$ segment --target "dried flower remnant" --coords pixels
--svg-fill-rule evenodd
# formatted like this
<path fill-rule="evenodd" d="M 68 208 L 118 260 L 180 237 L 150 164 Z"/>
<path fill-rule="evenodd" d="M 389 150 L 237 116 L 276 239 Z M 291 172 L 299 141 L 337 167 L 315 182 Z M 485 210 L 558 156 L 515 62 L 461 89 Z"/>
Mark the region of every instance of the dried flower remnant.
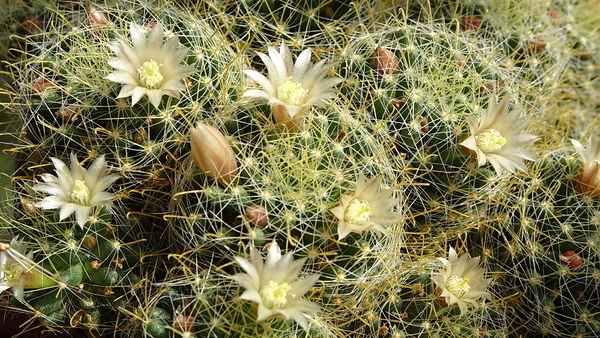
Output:
<path fill-rule="evenodd" d="M 287 319 L 292 318 L 306 331 L 308 327 L 308 322 L 303 313 L 315 313 L 320 311 L 319 306 L 309 301 L 300 299 L 316 282 L 321 275 L 316 274 L 308 276 L 303 279 L 297 280 L 296 279 L 306 259 L 292 261 L 292 252 L 282 256 L 277 242 L 271 242 L 265 262 L 261 257 L 257 249 L 253 247 L 250 250 L 250 261 L 240 257 L 235 258 L 238 263 L 247 272 L 236 274 L 232 278 L 246 289 L 239 298 L 258 303 L 258 321 L 281 315 Z"/>
<path fill-rule="evenodd" d="M 254 70 L 245 70 L 245 74 L 258 83 L 263 89 L 249 89 L 242 96 L 253 98 L 258 98 L 267 100 L 276 123 L 281 123 L 289 129 L 294 130 L 300 126 L 304 116 L 312 106 L 324 106 L 324 100 L 335 97 L 333 87 L 341 82 L 342 78 L 333 78 L 323 79 L 334 65 L 327 64 L 322 60 L 313 65 L 310 61 L 311 57 L 311 52 L 308 48 L 300 54 L 294 64 L 288 47 L 283 42 L 279 52 L 269 45 L 268 50 L 268 56 L 262 53 L 257 53 L 269 71 L 267 77 Z"/>
<path fill-rule="evenodd" d="M 466 117 L 470 130 L 469 136 L 460 144 L 466 149 L 469 154 L 477 157 L 478 166 L 482 166 L 487 162 L 491 163 L 499 176 L 506 170 L 513 172 L 517 169 L 527 172 L 527 167 L 523 160 L 534 160 L 533 155 L 524 148 L 539 140 L 537 136 L 522 132 L 529 124 L 529 119 L 519 117 L 519 111 L 515 110 L 507 113 L 508 107 L 508 99 L 504 98 L 499 104 L 494 96 L 491 96 L 487 110 L 483 111 L 479 120 L 472 117 Z"/>
<path fill-rule="evenodd" d="M 372 230 L 378 233 L 389 234 L 383 226 L 399 222 L 402 217 L 396 212 L 390 210 L 398 204 L 398 200 L 390 197 L 393 193 L 393 189 L 384 189 L 380 190 L 381 177 L 375 177 L 368 180 L 360 173 L 353 193 L 349 195 L 342 195 L 338 206 L 330 210 L 338 220 L 338 236 L 340 240 L 344 238 L 352 232 L 361 233 L 365 230 Z"/>
<path fill-rule="evenodd" d="M 234 181 L 238 172 L 238 168 L 234 153 L 229 142 L 221 132 L 215 128 L 198 121 L 196 128 L 192 129 L 191 134 L 191 155 L 193 160 L 197 167 L 211 177 L 224 184 L 228 184 Z"/>
<path fill-rule="evenodd" d="M 448 259 L 442 258 L 438 258 L 444 265 L 445 269 L 431 278 L 441 292 L 440 296 L 448 306 L 455 304 L 459 306 L 462 315 L 467 311 L 467 303 L 479 306 L 478 299 L 482 297 L 490 297 L 487 288 L 491 280 L 483 278 L 485 271 L 478 267 L 480 257 L 471 258 L 466 254 L 458 256 L 454 248 L 450 247 Z"/>
<path fill-rule="evenodd" d="M 179 39 L 171 36 L 163 45 L 163 26 L 159 23 L 153 26 L 147 39 L 143 27 L 131 22 L 130 31 L 133 47 L 124 41 L 108 44 L 110 49 L 117 54 L 117 58 L 110 58 L 108 64 L 117 70 L 109 74 L 105 78 L 111 81 L 124 84 L 117 98 L 132 97 L 132 107 L 145 95 L 154 107 L 158 107 L 164 94 L 177 98 L 181 97 L 179 93 L 187 89 L 180 80 L 196 72 L 195 68 L 188 66 L 180 66 L 181 62 L 188 52 L 188 48 L 179 48 Z"/>
<path fill-rule="evenodd" d="M 59 218 L 62 220 L 75 213 L 77 222 L 82 229 L 89 218 L 89 214 L 95 206 L 111 206 L 115 195 L 104 191 L 114 183 L 120 176 L 113 174 L 106 176 L 107 164 L 103 155 L 97 158 L 90 166 L 87 170 L 80 166 L 75 155 L 71 153 L 71 167 L 70 169 L 60 160 L 56 158 L 51 158 L 56 170 L 57 176 L 46 173 L 41 175 L 45 183 L 36 184 L 32 187 L 36 191 L 52 195 L 46 197 L 40 202 L 36 203 L 36 206 L 45 209 L 60 209 Z"/>

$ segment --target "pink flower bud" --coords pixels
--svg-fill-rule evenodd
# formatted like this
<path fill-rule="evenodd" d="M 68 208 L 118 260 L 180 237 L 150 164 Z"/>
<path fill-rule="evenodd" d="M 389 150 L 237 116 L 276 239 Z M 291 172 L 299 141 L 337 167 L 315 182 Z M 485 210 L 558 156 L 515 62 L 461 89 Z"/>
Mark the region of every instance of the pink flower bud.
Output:
<path fill-rule="evenodd" d="M 228 184 L 232 182 L 237 174 L 238 168 L 234 153 L 228 141 L 223 134 L 214 127 L 198 122 L 197 126 L 191 132 L 191 155 L 196 166 L 209 176 L 214 178 L 221 183 Z"/>
<path fill-rule="evenodd" d="M 194 332 L 195 320 L 196 319 L 192 316 L 184 315 L 179 315 L 175 318 L 174 323 L 174 325 L 173 325 L 176 330 L 183 333 L 190 332 Z"/>
<path fill-rule="evenodd" d="M 461 26 L 462 30 L 467 31 L 476 31 L 480 29 L 482 23 L 480 19 L 476 16 L 464 16 L 466 17 L 462 17 L 461 24 Z"/>
<path fill-rule="evenodd" d="M 560 258 L 563 264 L 567 265 L 568 268 L 572 270 L 577 268 L 583 263 L 583 259 L 576 253 L 574 251 L 568 250 L 570 251 L 565 251 L 561 256 L 560 254 Z"/>
<path fill-rule="evenodd" d="M 86 11 L 88 18 L 88 23 L 94 34 L 98 35 L 102 33 L 104 28 L 108 25 L 109 21 L 104 12 L 96 6 L 89 2 L 86 7 Z"/>
<path fill-rule="evenodd" d="M 253 205 L 245 208 L 245 216 L 252 225 L 258 227 L 265 227 L 268 223 L 268 213 L 267 209 L 263 206 L 257 205 Z"/>
<path fill-rule="evenodd" d="M 372 64 L 373 69 L 377 71 L 380 75 L 388 75 L 397 73 L 399 64 L 399 60 L 397 56 L 392 52 L 378 45 L 374 52 Z"/>

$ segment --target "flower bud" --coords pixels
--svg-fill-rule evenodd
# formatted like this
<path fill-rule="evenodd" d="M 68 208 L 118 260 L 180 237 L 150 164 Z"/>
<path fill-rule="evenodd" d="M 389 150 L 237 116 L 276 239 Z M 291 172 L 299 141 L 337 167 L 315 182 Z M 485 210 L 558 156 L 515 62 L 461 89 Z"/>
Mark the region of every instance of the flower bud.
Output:
<path fill-rule="evenodd" d="M 99 8 L 92 3 L 88 3 L 86 7 L 86 11 L 88 18 L 88 25 L 92 30 L 94 34 L 98 35 L 102 34 L 104 28 L 108 25 L 109 21 L 104 12 Z"/>
<path fill-rule="evenodd" d="M 268 213 L 267 209 L 263 206 L 257 205 L 253 205 L 245 208 L 245 216 L 252 225 L 256 227 L 265 227 L 268 223 Z"/>
<path fill-rule="evenodd" d="M 560 254 L 560 259 L 563 264 L 567 265 L 568 268 L 572 270 L 577 268 L 583 263 L 583 259 L 576 253 L 574 251 L 568 250 L 570 251 L 565 251 L 561 256 Z"/>
<path fill-rule="evenodd" d="M 192 316 L 184 315 L 178 315 L 174 320 L 174 328 L 179 332 L 185 333 L 188 332 L 194 332 L 195 320 L 196 319 Z"/>
<path fill-rule="evenodd" d="M 378 45 L 374 52 L 372 64 L 373 69 L 377 71 L 380 75 L 388 75 L 397 73 L 398 69 L 399 61 L 398 57 L 392 52 Z"/>
<path fill-rule="evenodd" d="M 478 31 L 480 28 L 482 23 L 480 19 L 476 16 L 471 16 L 470 15 L 462 17 L 461 22 L 461 27 L 463 31 Z"/>
<path fill-rule="evenodd" d="M 196 127 L 191 132 L 191 155 L 197 167 L 211 177 L 222 183 L 227 184 L 231 183 L 237 174 L 238 168 L 233 150 L 224 135 L 214 127 L 199 122 Z"/>

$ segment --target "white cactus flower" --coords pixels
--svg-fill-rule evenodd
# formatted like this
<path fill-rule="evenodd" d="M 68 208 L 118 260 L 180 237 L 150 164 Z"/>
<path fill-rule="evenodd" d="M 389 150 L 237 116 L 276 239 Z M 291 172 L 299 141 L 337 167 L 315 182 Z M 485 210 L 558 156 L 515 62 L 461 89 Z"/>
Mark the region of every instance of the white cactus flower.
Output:
<path fill-rule="evenodd" d="M 179 48 L 179 39 L 175 37 L 168 38 L 163 45 L 163 25 L 157 22 L 150 32 L 147 39 L 143 27 L 131 22 L 130 31 L 133 46 L 126 42 L 108 43 L 109 48 L 118 56 L 108 60 L 109 65 L 117 70 L 106 76 L 107 80 L 124 84 L 117 98 L 132 97 L 132 107 L 145 95 L 153 106 L 158 107 L 164 94 L 177 98 L 181 97 L 179 93 L 187 88 L 179 80 L 196 72 L 195 68 L 188 66 L 180 66 L 181 62 L 188 52 L 188 48 Z"/>
<path fill-rule="evenodd" d="M 234 258 L 246 272 L 237 274 L 231 277 L 238 283 L 246 289 L 239 298 L 258 303 L 258 321 L 279 315 L 281 315 L 287 319 L 292 318 L 306 331 L 308 326 L 307 320 L 303 313 L 315 313 L 320 311 L 319 306 L 309 301 L 300 299 L 315 283 L 321 275 L 311 275 L 297 281 L 297 277 L 306 259 L 292 261 L 292 252 L 282 256 L 277 242 L 271 242 L 265 262 L 255 247 L 250 248 L 250 261 L 240 257 Z"/>
<path fill-rule="evenodd" d="M 390 210 L 398 204 L 398 200 L 390 197 L 393 193 L 393 189 L 386 189 L 380 190 L 380 185 L 381 177 L 376 177 L 366 180 L 365 176 L 360 174 L 355 187 L 355 191 L 350 195 L 342 195 L 338 206 L 330 210 L 338 219 L 338 238 L 342 239 L 352 232 L 361 233 L 365 230 L 371 230 L 388 235 L 387 230 L 382 226 L 396 223 L 400 221 L 402 217 L 396 212 Z"/>
<path fill-rule="evenodd" d="M 249 89 L 242 95 L 246 97 L 267 99 L 273 115 L 277 123 L 282 123 L 290 129 L 295 129 L 302 123 L 303 117 L 313 105 L 324 106 L 324 100 L 335 97 L 334 87 L 344 79 L 338 78 L 323 79 L 334 64 L 327 64 L 322 60 L 313 65 L 310 61 L 312 52 L 308 49 L 304 50 L 298 57 L 294 65 L 291 54 L 287 46 L 282 42 L 279 53 L 274 47 L 268 46 L 268 56 L 262 53 L 257 53 L 265 65 L 268 71 L 268 78 L 254 70 L 245 70 L 245 74 L 262 86 L 263 90 Z"/>
<path fill-rule="evenodd" d="M 448 259 L 442 258 L 437 258 L 445 265 L 445 270 L 441 271 L 439 275 L 432 276 L 432 279 L 441 291 L 440 297 L 443 298 L 448 306 L 455 304 L 459 306 L 462 315 L 467 311 L 467 302 L 476 306 L 480 306 L 478 299 L 482 297 L 490 297 L 486 289 L 492 280 L 483 278 L 485 271 L 478 267 L 480 256 L 470 259 L 468 255 L 464 254 L 459 257 L 454 249 L 450 246 Z"/>
<path fill-rule="evenodd" d="M 470 130 L 469 137 L 459 144 L 463 146 L 472 154 L 477 157 L 479 167 L 489 161 L 499 176 L 505 170 L 513 172 L 517 169 L 527 172 L 527 167 L 523 160 L 534 160 L 533 154 L 524 149 L 539 139 L 537 136 L 522 132 L 530 124 L 528 119 L 519 117 L 520 112 L 516 110 L 507 113 L 509 103 L 506 97 L 499 103 L 493 95 L 491 96 L 487 110 L 483 111 L 479 120 L 472 117 L 466 117 Z"/>
<path fill-rule="evenodd" d="M 71 154 L 71 166 L 70 170 L 61 160 L 55 158 L 51 158 L 54 164 L 57 176 L 46 173 L 41 175 L 44 183 L 37 184 L 32 188 L 36 191 L 51 194 L 34 205 L 43 209 L 60 209 L 60 221 L 75 213 L 77 223 L 83 228 L 85 224 L 89 219 L 89 215 L 93 207 L 102 205 L 111 206 L 115 195 L 104 191 L 120 177 L 114 174 L 106 176 L 107 164 L 103 155 L 97 158 L 90 166 L 87 170 L 80 166 L 75 155 Z"/>

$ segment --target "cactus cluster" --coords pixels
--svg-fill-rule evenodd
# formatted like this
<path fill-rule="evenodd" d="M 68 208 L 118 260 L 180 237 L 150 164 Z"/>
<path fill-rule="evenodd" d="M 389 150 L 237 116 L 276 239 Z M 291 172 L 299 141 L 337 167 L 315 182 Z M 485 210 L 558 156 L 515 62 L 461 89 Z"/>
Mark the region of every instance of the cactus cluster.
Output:
<path fill-rule="evenodd" d="M 0 20 L 3 83 L 0 107 L 9 114 L 6 150 L 15 166 L 4 173 L 12 180 L 0 218 L 0 291 L 11 295 L 0 306 L 32 317 L 22 328 L 23 332 L 38 326 L 73 336 L 192 337 L 594 337 L 600 334 L 599 136 L 597 123 L 600 27 L 597 1 L 565 1 L 555 4 L 535 1 L 337 0 L 152 1 L 138 0 L 62 1 L 10 1 Z"/>

